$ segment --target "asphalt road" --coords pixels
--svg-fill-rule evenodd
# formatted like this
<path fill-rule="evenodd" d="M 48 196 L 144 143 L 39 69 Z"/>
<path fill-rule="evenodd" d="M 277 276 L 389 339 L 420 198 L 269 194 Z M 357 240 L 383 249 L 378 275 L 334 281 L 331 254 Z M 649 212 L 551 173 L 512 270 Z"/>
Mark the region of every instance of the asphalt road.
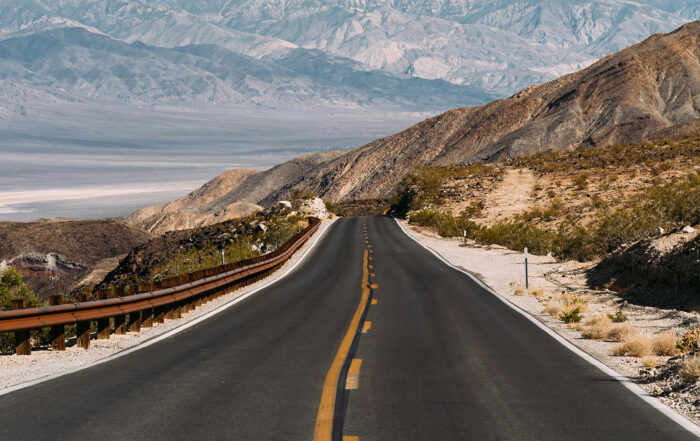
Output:
<path fill-rule="evenodd" d="M 391 218 L 367 218 L 368 244 L 364 238 L 362 218 L 339 219 L 301 266 L 285 278 L 231 308 L 168 339 L 112 361 L 24 389 L 0 397 L 0 440 L 312 440 L 326 377 L 361 303 L 364 253 L 370 251 L 371 296 L 375 301 L 362 318 L 373 323 L 367 332 L 355 334 L 350 357 L 362 359 L 357 390 L 343 391 L 345 373 L 341 376 L 336 415 L 336 435 L 358 436 L 360 441 L 423 440 L 685 440 L 697 439 L 619 384 L 577 356 L 459 272 L 454 271 L 403 234 Z"/>

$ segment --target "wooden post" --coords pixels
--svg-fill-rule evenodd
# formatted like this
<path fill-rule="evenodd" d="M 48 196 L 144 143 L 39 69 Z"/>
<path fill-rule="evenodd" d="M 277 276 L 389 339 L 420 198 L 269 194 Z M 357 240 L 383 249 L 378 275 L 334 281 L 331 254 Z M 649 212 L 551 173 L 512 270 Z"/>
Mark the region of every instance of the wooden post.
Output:
<path fill-rule="evenodd" d="M 76 324 L 76 340 L 77 346 L 84 349 L 88 349 L 90 345 L 90 321 L 78 321 Z"/>
<path fill-rule="evenodd" d="M 141 312 L 139 311 L 135 311 L 137 312 L 129 313 L 128 318 L 128 327 L 130 332 L 136 332 L 136 333 L 140 332 L 141 324 Z"/>
<path fill-rule="evenodd" d="M 109 339 L 111 330 L 109 317 L 105 318 L 99 319 L 97 321 L 97 339 Z M 97 299 L 102 300 L 108 298 L 108 290 L 99 290 L 97 294 Z"/>
<path fill-rule="evenodd" d="M 51 347 L 53 351 L 66 351 L 65 325 L 55 325 L 50 328 Z M 49 298 L 49 305 L 60 305 L 63 301 L 62 296 L 58 295 L 51 295 Z"/>
<path fill-rule="evenodd" d="M 31 349 L 30 334 L 29 330 L 23 330 L 21 331 L 15 331 L 14 334 L 16 353 L 18 355 L 31 355 Z M 12 301 L 12 309 L 25 309 L 27 306 L 27 299 L 16 299 Z"/>
<path fill-rule="evenodd" d="M 117 335 L 122 335 L 126 333 L 126 317 L 125 313 L 120 315 L 114 316 L 114 334 Z"/>
<path fill-rule="evenodd" d="M 165 319 L 165 307 L 163 306 L 159 306 L 154 308 L 154 322 L 157 323 L 164 323 Z"/>
<path fill-rule="evenodd" d="M 141 311 L 141 327 L 145 328 L 149 328 L 153 326 L 153 323 L 154 313 L 152 308 L 148 308 Z"/>
<path fill-rule="evenodd" d="M 165 312 L 165 319 L 169 320 L 173 320 L 176 306 L 174 303 L 169 304 L 164 306 Z"/>

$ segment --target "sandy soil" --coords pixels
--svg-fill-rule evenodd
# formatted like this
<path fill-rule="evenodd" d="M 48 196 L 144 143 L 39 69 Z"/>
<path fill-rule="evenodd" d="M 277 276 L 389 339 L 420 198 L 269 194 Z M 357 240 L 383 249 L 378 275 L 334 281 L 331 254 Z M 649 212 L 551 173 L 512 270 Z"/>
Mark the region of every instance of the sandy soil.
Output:
<path fill-rule="evenodd" d="M 679 357 L 656 357 L 656 366 L 648 368 L 637 357 L 613 356 L 612 349 L 618 343 L 607 341 L 583 339 L 580 332 L 543 311 L 546 303 L 564 293 L 580 295 L 589 297 L 588 309 L 584 318 L 622 311 L 628 318 L 626 323 L 639 329 L 641 333 L 651 335 L 667 331 L 681 336 L 686 330 L 700 326 L 700 320 L 697 315 L 680 311 L 630 305 L 612 291 L 596 291 L 586 288 L 585 273 L 591 264 L 575 262 L 558 262 L 552 257 L 530 255 L 528 261 L 529 283 L 531 295 L 525 289 L 524 255 L 499 246 L 483 247 L 470 242 L 464 247 L 461 240 L 441 238 L 427 228 L 409 226 L 402 222 L 411 235 L 425 245 L 437 252 L 454 265 L 466 270 L 488 285 L 507 300 L 523 309 L 572 343 L 619 373 L 635 381 L 646 391 L 696 423 L 700 424 L 700 392 L 697 387 L 679 388 L 677 379 L 670 378 L 663 366 L 677 362 Z"/>
<path fill-rule="evenodd" d="M 326 221 L 321 226 L 318 232 L 277 271 L 270 276 L 256 283 L 229 293 L 212 301 L 176 320 L 169 320 L 162 324 L 154 324 L 154 328 L 143 328 L 141 333 L 127 333 L 127 335 L 111 335 L 110 340 L 92 340 L 90 350 L 85 350 L 74 346 L 74 339 L 68 341 L 69 346 L 65 352 L 54 352 L 50 350 L 38 350 L 34 349 L 31 356 L 22 356 L 12 355 L 0 356 L 0 391 L 9 387 L 30 381 L 92 365 L 101 360 L 138 345 L 184 325 L 189 322 L 221 307 L 245 294 L 250 292 L 282 276 L 286 270 L 297 263 L 308 249 L 321 237 L 323 233 L 333 221 Z"/>
<path fill-rule="evenodd" d="M 505 219 L 510 219 L 514 214 L 523 212 L 530 208 L 534 203 L 531 194 L 537 180 L 532 171 L 528 169 L 507 169 L 502 181 L 498 185 L 492 192 L 487 194 L 485 198 L 485 208 L 483 212 L 483 217 L 490 223 Z"/>

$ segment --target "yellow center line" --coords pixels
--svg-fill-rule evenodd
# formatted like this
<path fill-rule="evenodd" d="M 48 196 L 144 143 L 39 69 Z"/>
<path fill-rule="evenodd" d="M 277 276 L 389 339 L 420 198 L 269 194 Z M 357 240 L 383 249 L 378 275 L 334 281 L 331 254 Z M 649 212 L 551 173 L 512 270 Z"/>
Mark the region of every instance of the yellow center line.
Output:
<path fill-rule="evenodd" d="M 352 319 L 349 327 L 342 341 L 325 379 L 323 386 L 321 400 L 317 415 L 313 441 L 332 441 L 333 421 L 336 403 L 336 396 L 342 368 L 348 356 L 352 343 L 361 323 L 363 314 L 367 306 L 370 294 L 368 275 L 368 254 L 365 249 L 363 260 L 362 293 L 360 302 Z"/>
<path fill-rule="evenodd" d="M 371 305 L 377 305 L 378 303 L 378 299 L 374 298 L 376 299 L 372 299 L 371 301 Z"/>
<path fill-rule="evenodd" d="M 353 359 L 349 368 L 346 380 L 345 390 L 355 390 L 359 388 L 359 378 L 362 361 L 361 359 Z"/>
<path fill-rule="evenodd" d="M 357 436 L 343 436 L 343 441 L 359 441 L 359 437 Z"/>
<path fill-rule="evenodd" d="M 362 333 L 366 333 L 371 329 L 372 323 L 371 321 L 365 321 L 363 325 L 362 332 Z"/>

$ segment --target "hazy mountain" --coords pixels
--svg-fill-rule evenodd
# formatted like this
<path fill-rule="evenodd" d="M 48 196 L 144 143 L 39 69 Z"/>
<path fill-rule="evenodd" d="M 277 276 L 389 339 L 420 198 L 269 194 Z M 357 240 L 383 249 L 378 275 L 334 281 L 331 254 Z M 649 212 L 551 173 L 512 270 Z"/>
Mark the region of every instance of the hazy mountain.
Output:
<path fill-rule="evenodd" d="M 0 41 L 0 78 L 6 78 L 21 87 L 43 91 L 48 94 L 104 102 L 209 104 L 228 103 L 244 103 L 274 105 L 281 103 L 308 103 L 351 106 L 377 104 L 395 104 L 403 106 L 432 107 L 481 103 L 489 98 L 486 94 L 442 81 L 432 81 L 395 75 L 379 71 L 369 71 L 361 64 L 348 59 L 330 57 L 319 51 L 292 48 L 283 56 L 274 60 L 258 59 L 234 52 L 215 45 L 190 45 L 173 48 L 152 47 L 139 42 L 130 44 L 77 27 L 71 27 L 36 33 Z"/>
<path fill-rule="evenodd" d="M 244 0 L 237 2 L 226 0 L 84 0 L 24 1 L 0 0 L 0 38 L 23 35 L 34 29 L 53 27 L 63 21 L 93 29 L 129 43 L 140 41 L 150 46 L 172 47 L 196 44 L 213 44 L 237 53 L 260 59 L 278 58 L 299 47 L 322 50 L 326 55 L 349 58 L 363 64 L 365 70 L 378 69 L 387 72 L 474 86 L 490 94 L 506 95 L 528 85 L 549 80 L 584 67 L 601 56 L 617 51 L 654 33 L 669 31 L 688 21 L 700 18 L 700 6 L 693 0 L 458 0 Z"/>

